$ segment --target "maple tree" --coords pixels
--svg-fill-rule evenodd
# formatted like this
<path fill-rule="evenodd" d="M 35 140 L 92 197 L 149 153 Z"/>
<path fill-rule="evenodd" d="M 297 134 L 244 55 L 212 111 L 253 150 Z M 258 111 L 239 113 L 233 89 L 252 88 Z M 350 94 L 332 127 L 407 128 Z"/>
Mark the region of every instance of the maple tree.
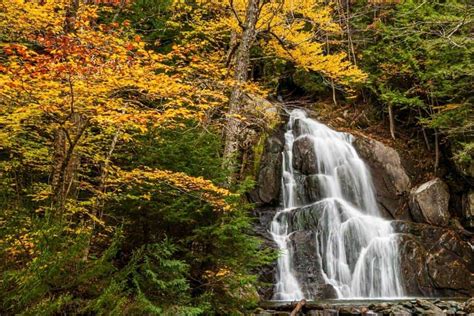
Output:
<path fill-rule="evenodd" d="M 99 134 L 104 141 L 109 137 L 109 143 L 115 143 L 114 135 L 122 140 L 128 140 L 134 131 L 146 131 L 148 127 L 166 126 L 171 128 L 180 120 L 201 115 L 212 106 L 212 99 L 217 93 L 195 88 L 178 73 L 168 74 L 170 68 L 163 63 L 164 59 L 173 57 L 158 54 L 145 48 L 145 44 L 138 35 L 134 35 L 125 25 L 93 25 L 93 21 L 98 17 L 98 7 L 91 5 L 80 7 L 76 19 L 74 32 L 66 32 L 62 29 L 64 10 L 57 10 L 58 1 L 48 1 L 40 4 L 33 2 L 10 2 L 11 6 L 2 15 L 7 23 L 14 24 L 9 28 L 20 32 L 16 34 L 5 34 L 11 42 L 1 45 L 5 56 L 0 75 L 2 112 L 2 146 L 17 155 L 18 159 L 25 160 L 21 153 L 26 151 L 18 147 L 17 139 L 30 126 L 34 126 L 31 134 L 43 140 L 46 148 L 56 147 L 52 158 L 44 155 L 44 161 L 38 161 L 37 157 L 30 157 L 32 163 L 43 170 L 53 163 L 51 194 L 62 200 L 67 196 L 72 186 L 75 160 L 89 150 L 84 145 Z M 96 152 L 89 163 L 103 165 L 110 159 L 108 151 L 114 148 L 95 148 Z M 36 19 L 29 21 L 14 18 L 26 10 L 32 9 Z M 36 30 L 46 27 L 47 34 L 40 34 Z M 93 129 L 100 129 L 101 133 L 89 132 Z M 37 50 L 33 45 L 41 47 L 41 51 Z M 53 17 L 45 18 L 54 11 Z M 44 199 L 44 189 L 40 193 Z"/>
<path fill-rule="evenodd" d="M 111 254 L 116 253 L 120 223 L 111 218 L 122 206 L 114 204 L 117 200 L 130 205 L 138 199 L 142 204 L 171 203 L 168 196 L 181 195 L 179 211 L 194 225 L 175 237 L 174 243 L 182 243 L 181 247 L 190 247 L 186 234 L 195 234 L 201 229 L 206 232 L 196 243 L 210 244 L 208 234 L 218 230 L 228 230 L 227 235 L 235 238 L 213 241 L 247 252 L 259 253 L 258 244 L 252 239 L 237 239 L 249 225 L 246 214 L 236 211 L 238 196 L 206 179 L 200 174 L 193 176 L 155 166 L 136 166 L 117 161 L 117 153 L 122 152 L 129 146 L 140 146 L 143 137 L 158 130 L 184 130 L 188 125 L 199 126 L 227 99 L 225 92 L 213 85 L 206 85 L 215 66 L 201 58 L 193 58 L 194 45 L 177 45 L 164 54 L 150 48 L 127 20 L 103 22 L 107 16 L 114 15 L 128 5 L 128 1 L 24 1 L 8 0 L 0 3 L 0 153 L 0 175 L 6 198 L 2 200 L 2 222 L 9 217 L 9 224 L 3 233 L 0 248 L 7 264 L 15 264 L 17 270 L 11 270 L 5 285 L 5 293 L 18 293 L 22 300 L 11 294 L 10 311 L 29 308 L 32 313 L 50 308 L 66 308 L 73 298 L 68 294 L 51 294 L 52 288 L 68 281 L 74 275 L 89 288 L 102 277 L 102 286 L 114 286 L 115 280 Z M 183 302 L 170 305 L 169 310 L 182 310 L 189 301 L 187 280 L 182 276 L 188 268 L 181 261 L 169 259 L 176 246 L 160 240 L 167 237 L 159 233 L 156 242 L 164 251 L 132 241 L 135 245 L 131 251 L 138 258 L 150 256 L 179 266 L 176 276 L 182 278 Z M 249 278 L 247 274 L 252 260 L 247 264 L 238 264 L 232 253 L 216 253 L 216 259 L 231 267 L 236 273 L 218 286 L 226 287 L 232 280 L 236 287 Z M 195 278 L 207 278 L 223 268 L 207 258 L 201 265 L 205 270 L 195 269 Z M 135 302 L 140 309 L 156 309 L 151 301 L 137 298 Z M 168 223 L 155 229 L 170 230 L 174 219 L 168 215 Z M 126 213 L 117 213 L 133 222 L 140 220 Z M 139 269 L 141 263 L 131 260 L 129 269 Z M 118 286 L 116 295 L 125 295 L 128 289 Z M 102 264 L 105 274 L 91 272 Z M 138 251 L 141 246 L 154 251 Z M 176 285 L 171 279 L 168 291 Z M 214 291 L 218 285 L 210 285 L 209 291 Z M 136 286 L 137 293 L 146 290 Z M 53 273 L 57 279 L 47 279 Z M 216 227 L 209 218 L 219 223 Z M 162 296 L 153 299 L 161 302 Z M 150 188 L 144 193 L 142 187 Z"/>
<path fill-rule="evenodd" d="M 197 10 L 194 22 L 195 32 L 199 32 L 204 35 L 211 47 L 222 47 L 225 42 L 228 46 L 227 51 L 220 49 L 220 63 L 232 68 L 233 74 L 231 84 L 227 120 L 224 127 L 226 136 L 224 155 L 227 162 L 224 167 L 235 171 L 237 167 L 236 158 L 239 154 L 239 144 L 246 142 L 241 136 L 246 134 L 242 119 L 249 110 L 243 103 L 244 95 L 257 90 L 249 83 L 248 76 L 251 64 L 250 60 L 252 48 L 258 45 L 266 58 L 280 59 L 293 64 L 298 68 L 308 72 L 318 72 L 333 82 L 347 87 L 352 83 L 363 82 L 367 75 L 349 61 L 345 52 L 341 51 L 332 53 L 328 52 L 328 36 L 333 37 L 341 34 L 341 28 L 333 19 L 333 11 L 331 6 L 315 0 L 280 1 L 239 0 L 237 1 L 211 1 L 203 3 Z M 182 4 L 177 7 L 192 9 L 192 5 Z"/>

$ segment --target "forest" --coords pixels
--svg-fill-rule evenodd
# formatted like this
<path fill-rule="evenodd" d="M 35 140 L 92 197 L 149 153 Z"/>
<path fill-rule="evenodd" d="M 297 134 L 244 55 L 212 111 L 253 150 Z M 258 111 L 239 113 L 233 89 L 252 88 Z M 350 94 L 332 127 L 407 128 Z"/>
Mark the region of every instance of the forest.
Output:
<path fill-rule="evenodd" d="M 256 208 L 266 203 L 255 196 L 266 170 L 268 139 L 284 127 L 291 109 L 305 109 L 312 117 L 339 131 L 372 137 L 411 158 L 414 185 L 436 177 L 448 182 L 450 194 L 450 226 L 439 225 L 459 232 L 461 241 L 472 245 L 466 256 L 472 256 L 474 224 L 474 4 L 468 0 L 332 0 L 0 0 L 0 315 L 245 315 L 253 313 L 262 301 L 262 289 L 271 287 L 274 280 L 262 277 L 262 271 L 276 262 L 281 255 L 255 228 L 259 220 Z M 280 178 L 271 179 L 280 186 Z"/>

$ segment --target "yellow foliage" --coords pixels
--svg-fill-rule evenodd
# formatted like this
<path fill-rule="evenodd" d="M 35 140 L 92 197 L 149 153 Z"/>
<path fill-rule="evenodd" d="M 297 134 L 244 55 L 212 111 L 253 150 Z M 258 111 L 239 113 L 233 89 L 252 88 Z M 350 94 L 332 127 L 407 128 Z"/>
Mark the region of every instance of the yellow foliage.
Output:
<path fill-rule="evenodd" d="M 128 22 L 105 24 L 98 22 L 99 6 L 81 1 L 74 23 L 74 32 L 67 32 L 64 28 L 66 11 L 69 1 L 39 0 L 5 0 L 0 3 L 0 114 L 0 148 L 21 157 L 23 163 L 49 173 L 54 165 L 54 140 L 60 130 L 66 136 L 64 147 L 87 157 L 91 166 L 103 166 L 107 156 L 109 140 L 116 132 L 120 131 L 119 141 L 131 142 L 136 134 L 145 133 L 150 128 L 172 128 L 182 126 L 182 120 L 205 120 L 208 112 L 227 102 L 224 66 L 215 61 L 220 57 L 211 55 L 205 58 L 194 54 L 197 46 L 192 44 L 177 46 L 168 54 L 162 54 L 149 50 L 141 37 L 133 33 Z M 215 207 L 226 210 L 230 208 L 223 200 L 230 193 L 203 179 L 162 171 L 144 171 L 124 175 L 125 179 L 148 177 L 148 180 L 164 181 L 183 191 L 196 193 Z M 55 193 L 52 185 L 37 188 L 30 196 L 36 202 L 45 201 Z M 18 140 L 24 132 L 31 132 L 36 142 L 34 151 L 24 148 Z M 96 224 L 102 225 L 103 221 L 87 208 L 95 206 L 84 204 L 84 208 L 74 210 Z M 98 195 L 91 200 L 103 197 L 92 182 L 81 181 L 81 188 Z"/>
<path fill-rule="evenodd" d="M 330 54 L 326 51 L 326 45 L 332 43 L 327 40 L 328 36 L 335 36 L 341 33 L 341 27 L 332 20 L 333 8 L 321 0 L 293 0 L 289 1 L 269 0 L 262 3 L 256 27 L 257 38 L 260 39 L 260 45 L 268 56 L 272 56 L 290 61 L 305 70 L 318 72 L 340 83 L 359 82 L 366 79 L 366 74 L 348 61 L 345 52 Z M 242 26 L 244 22 L 248 0 L 221 1 L 217 0 L 200 1 L 202 11 L 212 12 L 216 15 L 216 19 L 208 20 L 200 19 L 200 12 L 196 13 L 196 31 L 207 35 L 211 44 L 224 41 L 230 28 L 239 38 L 242 33 Z"/>
<path fill-rule="evenodd" d="M 205 111 L 222 101 L 223 95 L 205 88 L 201 88 L 186 80 L 186 72 L 169 74 L 169 67 L 161 62 L 174 56 L 164 56 L 145 49 L 145 44 L 139 36 L 132 36 L 125 27 L 100 24 L 93 28 L 89 21 L 97 17 L 97 7 L 81 5 L 76 24 L 77 29 L 74 33 L 64 34 L 62 30 L 65 9 L 63 1 L 21 1 L 7 0 L 0 12 L 1 29 L 0 36 L 7 36 L 11 42 L 0 47 L 8 58 L 0 63 L 0 118 L 12 131 L 21 129 L 21 123 L 47 116 L 53 119 L 47 130 L 53 130 L 65 125 L 72 113 L 79 114 L 92 124 L 128 127 L 144 132 L 149 124 L 159 126 L 170 123 L 177 118 L 192 118 L 199 117 L 198 112 Z M 13 41 L 22 41 L 26 38 L 42 47 L 42 53 L 38 53 L 27 46 Z M 146 99 L 160 102 L 160 108 L 150 108 L 141 103 L 139 95 L 143 95 Z M 46 30 L 51 32 L 43 35 L 37 30 Z M 16 33 L 9 33 L 12 28 Z M 7 27 L 6 23 L 14 23 Z"/>
<path fill-rule="evenodd" d="M 193 177 L 184 173 L 165 170 L 151 169 L 148 168 L 144 169 L 137 169 L 130 171 L 119 170 L 115 179 L 110 181 L 110 185 L 117 186 L 134 183 L 137 184 L 152 184 L 155 182 L 165 183 L 184 193 L 192 193 L 202 200 L 210 204 L 218 210 L 225 211 L 230 211 L 231 205 L 225 200 L 233 194 L 226 189 L 217 186 L 210 181 L 200 177 Z M 150 193 L 147 193 L 141 197 L 148 200 L 152 199 Z"/>

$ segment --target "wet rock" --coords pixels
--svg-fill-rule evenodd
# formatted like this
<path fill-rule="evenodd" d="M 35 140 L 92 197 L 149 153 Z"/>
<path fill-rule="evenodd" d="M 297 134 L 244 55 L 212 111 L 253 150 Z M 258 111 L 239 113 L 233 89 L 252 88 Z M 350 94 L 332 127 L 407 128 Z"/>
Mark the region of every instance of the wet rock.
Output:
<path fill-rule="evenodd" d="M 303 293 L 307 296 L 316 299 L 322 299 L 337 298 L 337 292 L 329 285 L 325 284 L 324 278 L 322 274 L 322 268 L 320 265 L 318 258 L 318 245 L 316 242 L 316 233 L 313 231 L 297 231 L 290 236 L 290 250 L 293 255 L 293 267 L 295 276 L 302 288 Z"/>
<path fill-rule="evenodd" d="M 340 308 L 339 307 L 338 313 L 339 311 L 339 315 L 343 316 L 354 315 L 360 315 L 361 313 L 362 312 L 358 309 L 354 307 L 348 306 L 344 306 Z"/>
<path fill-rule="evenodd" d="M 318 259 L 318 245 L 316 242 L 316 233 L 313 231 L 306 231 L 297 231 L 292 234 L 290 238 L 289 250 L 293 256 L 293 268 L 295 276 L 302 288 L 303 293 L 307 296 L 316 299 L 328 299 L 337 298 L 337 291 L 330 285 L 325 283 L 322 272 L 322 268 Z"/>
<path fill-rule="evenodd" d="M 394 221 L 392 225 L 395 232 L 399 233 L 400 266 L 407 296 L 469 296 L 473 295 L 474 273 L 474 253 L 469 243 L 463 239 L 456 231 L 430 225 L 404 221 Z"/>
<path fill-rule="evenodd" d="M 295 195 L 295 203 L 298 205 L 305 205 L 309 204 L 309 199 L 308 201 L 306 186 L 305 187 L 306 180 L 306 176 L 295 172 L 294 177 L 294 181 L 296 182 Z"/>
<path fill-rule="evenodd" d="M 281 132 L 269 137 L 266 141 L 264 152 L 261 160 L 259 173 L 257 177 L 257 183 L 256 188 L 250 195 L 250 199 L 254 202 L 266 205 L 277 205 L 279 201 L 281 186 L 282 158 L 281 152 L 283 151 L 283 144 Z"/>
<path fill-rule="evenodd" d="M 350 315 L 351 313 L 351 307 L 346 306 L 342 306 L 344 307 L 339 308 L 338 312 L 340 313 L 338 314 L 345 315 Z"/>
<path fill-rule="evenodd" d="M 303 127 L 303 126 L 300 119 L 296 119 L 294 123 L 293 129 L 293 133 L 295 138 L 304 134 Z"/>
<path fill-rule="evenodd" d="M 253 214 L 256 220 L 256 222 L 253 228 L 254 233 L 263 240 L 263 246 L 278 251 L 278 247 L 274 241 L 268 229 L 270 226 L 270 224 L 277 211 L 271 207 L 265 208 L 261 207 L 253 211 Z M 276 261 L 266 265 L 258 268 L 257 272 L 259 279 L 263 284 L 257 288 L 261 299 L 268 300 L 272 298 L 273 294 L 274 286 L 273 287 L 275 272 L 276 274 Z"/>
<path fill-rule="evenodd" d="M 288 221 L 290 226 L 290 231 L 303 230 L 314 230 L 318 228 L 319 220 L 321 218 L 321 214 L 323 210 L 323 206 L 318 204 L 313 204 L 315 205 L 310 205 L 303 207 L 295 209 L 292 212 L 284 214 L 289 217 Z"/>
<path fill-rule="evenodd" d="M 321 298 L 337 298 L 338 296 L 336 289 L 331 285 L 329 284 L 321 284 L 318 288 L 318 296 Z"/>
<path fill-rule="evenodd" d="M 319 177 L 318 175 L 310 175 L 305 178 L 305 189 L 306 197 L 309 203 L 315 202 L 321 199 L 321 191 Z"/>
<path fill-rule="evenodd" d="M 457 290 L 467 289 L 470 285 L 465 283 L 472 281 L 472 276 L 465 263 L 458 258 L 453 258 L 452 254 L 448 250 L 443 248 L 440 251 L 428 256 L 427 265 L 430 277 L 437 288 L 445 288 Z M 449 273 L 445 272 L 449 271 Z"/>
<path fill-rule="evenodd" d="M 306 136 L 303 136 L 296 139 L 293 145 L 293 165 L 294 169 L 299 171 L 303 174 L 307 175 L 314 174 L 318 172 L 316 164 L 316 154 L 313 142 L 311 138 Z"/>
<path fill-rule="evenodd" d="M 407 316 L 412 315 L 412 312 L 410 311 L 397 306 L 393 308 L 388 311 L 389 314 L 395 316 Z M 385 315 L 385 312 L 384 313 Z"/>
<path fill-rule="evenodd" d="M 441 179 L 437 178 L 423 184 L 417 188 L 415 188 L 411 191 L 410 198 L 410 206 L 413 218 L 418 222 L 423 222 L 437 226 L 447 226 L 450 218 L 448 209 L 449 205 L 449 187 Z"/>
<path fill-rule="evenodd" d="M 429 313 L 437 314 L 441 314 L 442 312 L 442 310 L 433 303 L 430 302 L 426 300 L 418 299 L 416 303 L 418 307 L 420 307 L 422 308 Z"/>
<path fill-rule="evenodd" d="M 398 152 L 394 149 L 375 140 L 364 137 L 357 137 L 353 143 L 360 156 L 366 163 L 370 170 L 376 191 L 376 199 L 381 209 L 386 211 L 392 218 L 399 219 L 411 219 L 410 213 L 404 206 L 406 203 L 409 190 L 411 186 L 411 182 L 403 165 Z"/>
<path fill-rule="evenodd" d="M 466 302 L 465 303 L 463 307 L 464 312 L 469 313 L 467 314 L 474 313 L 474 297 L 472 298 L 471 298 Z"/>

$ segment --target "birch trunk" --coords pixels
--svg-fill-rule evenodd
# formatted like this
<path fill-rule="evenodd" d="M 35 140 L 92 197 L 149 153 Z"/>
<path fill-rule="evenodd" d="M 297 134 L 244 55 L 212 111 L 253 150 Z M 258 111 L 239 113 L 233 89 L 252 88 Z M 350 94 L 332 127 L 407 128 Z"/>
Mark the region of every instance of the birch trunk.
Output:
<path fill-rule="evenodd" d="M 395 133 L 395 124 L 394 120 L 393 111 L 392 105 L 389 105 L 388 108 L 389 120 L 390 132 L 392 139 L 396 140 Z"/>
<path fill-rule="evenodd" d="M 236 52 L 234 77 L 235 83 L 230 96 L 228 115 L 225 127 L 225 140 L 223 157 L 224 159 L 224 168 L 230 171 L 230 175 L 227 182 L 230 184 L 235 180 L 235 174 L 238 169 L 237 157 L 239 152 L 239 136 L 242 131 L 242 126 L 240 120 L 235 116 L 241 114 L 243 109 L 242 103 L 243 95 L 243 91 L 242 87 L 248 79 L 248 70 L 250 62 L 250 50 L 255 40 L 256 34 L 256 24 L 258 17 L 259 0 L 249 0 L 246 12 L 246 16 L 241 40 Z"/>

